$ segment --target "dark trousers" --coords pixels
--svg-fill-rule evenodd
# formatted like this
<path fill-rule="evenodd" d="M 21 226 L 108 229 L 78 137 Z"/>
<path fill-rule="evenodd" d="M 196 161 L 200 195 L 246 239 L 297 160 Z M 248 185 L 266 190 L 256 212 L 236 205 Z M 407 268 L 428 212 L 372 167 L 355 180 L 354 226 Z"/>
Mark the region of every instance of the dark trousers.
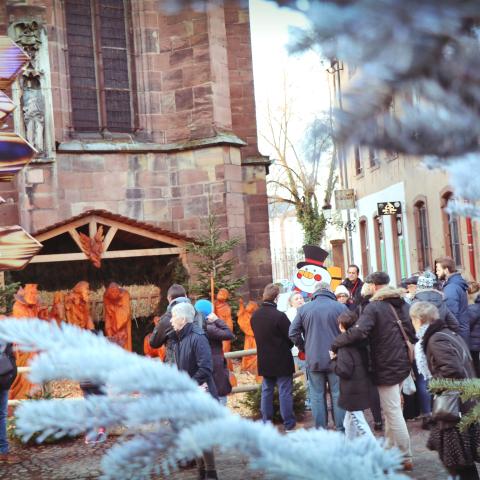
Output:
<path fill-rule="evenodd" d="M 381 411 L 380 400 L 377 387 L 373 386 L 371 390 L 370 401 L 370 408 L 375 424 L 380 424 L 383 422 L 382 419 Z"/>
<path fill-rule="evenodd" d="M 480 352 L 478 351 L 471 351 L 472 358 L 474 367 L 475 368 L 476 376 L 480 378 Z"/>
<path fill-rule="evenodd" d="M 284 424 L 285 430 L 290 430 L 294 428 L 296 424 L 296 421 L 293 410 L 293 376 L 283 376 L 281 377 L 264 377 L 262 382 L 261 407 L 262 418 L 264 422 L 271 421 L 273 420 L 273 402 L 275 385 L 278 385 L 280 411 Z"/>

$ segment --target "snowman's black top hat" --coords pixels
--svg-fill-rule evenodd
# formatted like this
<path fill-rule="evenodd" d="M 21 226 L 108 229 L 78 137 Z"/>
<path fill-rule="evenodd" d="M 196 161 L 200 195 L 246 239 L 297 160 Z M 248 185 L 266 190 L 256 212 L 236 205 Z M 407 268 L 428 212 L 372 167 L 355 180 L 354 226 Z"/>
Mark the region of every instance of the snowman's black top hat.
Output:
<path fill-rule="evenodd" d="M 329 253 L 321 248 L 317 246 L 311 245 L 304 245 L 303 248 L 305 256 L 305 261 L 300 262 L 297 264 L 297 268 L 301 268 L 306 265 L 312 265 L 323 266 L 325 259 L 328 257 Z"/>

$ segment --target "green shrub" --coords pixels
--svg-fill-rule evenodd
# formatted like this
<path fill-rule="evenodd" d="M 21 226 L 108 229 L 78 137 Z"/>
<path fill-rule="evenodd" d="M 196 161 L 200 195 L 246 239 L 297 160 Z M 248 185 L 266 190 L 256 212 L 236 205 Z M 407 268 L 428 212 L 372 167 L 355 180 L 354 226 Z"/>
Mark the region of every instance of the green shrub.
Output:
<path fill-rule="evenodd" d="M 302 418 L 305 412 L 306 389 L 301 381 L 293 381 L 293 408 L 297 420 Z M 246 393 L 244 399 L 239 402 L 248 409 L 253 418 L 261 418 L 261 412 L 260 408 L 261 402 L 261 385 L 257 390 Z M 280 412 L 279 397 L 278 392 L 278 388 L 276 385 L 274 393 L 274 400 L 273 404 L 274 408 L 274 412 L 273 423 L 282 423 Z"/>

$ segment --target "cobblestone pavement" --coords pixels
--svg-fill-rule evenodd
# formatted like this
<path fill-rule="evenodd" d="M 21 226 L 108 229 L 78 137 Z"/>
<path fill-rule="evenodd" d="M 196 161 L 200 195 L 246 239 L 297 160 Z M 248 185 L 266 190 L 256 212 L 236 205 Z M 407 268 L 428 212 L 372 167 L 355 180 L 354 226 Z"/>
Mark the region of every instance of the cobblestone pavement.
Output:
<path fill-rule="evenodd" d="M 82 438 L 55 445 L 44 445 L 34 446 L 12 445 L 12 451 L 23 459 L 22 463 L 15 465 L 0 465 L 0 479 L 17 480 L 60 480 L 97 479 L 100 474 L 100 460 L 105 451 L 114 444 L 116 438 L 111 436 L 105 444 L 94 446 L 84 445 Z M 408 422 L 414 454 L 414 470 L 410 476 L 418 480 L 446 479 L 447 475 L 438 459 L 436 452 L 431 452 L 425 448 L 428 432 L 421 430 L 419 422 Z M 246 469 L 247 461 L 234 453 L 218 455 L 217 463 L 220 480 L 242 480 L 246 479 L 259 480 L 273 480 L 273 477 L 257 472 L 251 472 Z M 196 480 L 196 470 L 193 468 L 168 477 L 173 480 Z M 303 426 L 310 427 L 311 422 L 308 417 Z"/>

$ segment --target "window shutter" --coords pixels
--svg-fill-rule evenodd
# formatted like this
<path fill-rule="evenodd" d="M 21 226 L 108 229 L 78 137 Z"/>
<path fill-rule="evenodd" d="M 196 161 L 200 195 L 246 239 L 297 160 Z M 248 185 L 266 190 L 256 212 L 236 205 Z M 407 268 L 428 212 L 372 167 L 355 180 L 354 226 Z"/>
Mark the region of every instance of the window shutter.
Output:
<path fill-rule="evenodd" d="M 132 116 L 128 48 L 125 12 L 125 6 L 123 0 L 99 0 L 100 32 L 100 37 L 103 65 L 106 111 L 106 123 L 108 130 L 115 132 L 130 132 L 132 128 Z"/>
<path fill-rule="evenodd" d="M 70 82 L 73 122 L 74 129 L 78 131 L 98 131 L 99 127 L 98 100 L 97 95 L 97 85 L 95 69 L 95 60 L 93 40 L 91 5 L 90 0 L 65 0 L 66 16 Z"/>

